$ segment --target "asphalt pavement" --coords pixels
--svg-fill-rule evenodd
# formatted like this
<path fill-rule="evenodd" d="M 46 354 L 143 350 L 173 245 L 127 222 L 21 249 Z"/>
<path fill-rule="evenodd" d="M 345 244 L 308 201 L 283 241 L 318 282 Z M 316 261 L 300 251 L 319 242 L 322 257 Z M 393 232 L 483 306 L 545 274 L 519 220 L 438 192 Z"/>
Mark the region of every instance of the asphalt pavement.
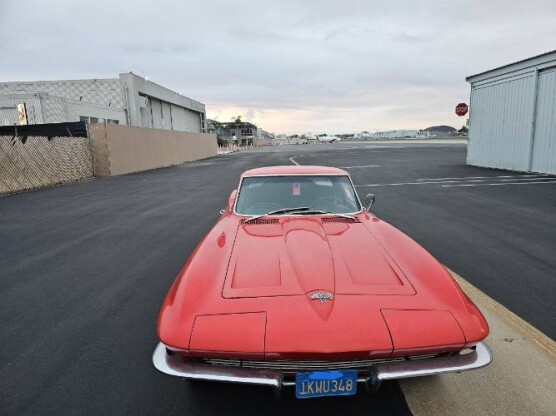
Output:
<path fill-rule="evenodd" d="M 354 398 L 326 398 L 319 400 L 295 400 L 293 390 L 286 391 L 281 401 L 276 401 L 272 390 L 264 388 L 189 382 L 159 373 L 152 365 L 151 356 L 157 343 L 156 322 L 160 306 L 170 285 L 196 245 L 215 222 L 231 191 L 237 185 L 240 173 L 249 168 L 275 164 L 289 164 L 290 154 L 278 152 L 254 152 L 217 157 L 199 162 L 124 176 L 93 180 L 0 198 L 0 415 L 116 414 L 205 415 L 307 415 L 368 414 L 410 415 L 398 382 L 385 383 L 379 395 L 371 396 L 361 392 Z"/>
<path fill-rule="evenodd" d="M 456 272 L 551 337 L 556 337 L 554 302 L 556 258 L 556 183 L 542 183 L 545 179 L 514 177 L 515 173 L 465 166 L 465 147 L 458 145 L 382 145 L 340 144 L 264 148 L 141 173 L 77 183 L 0 198 L 0 414 L 169 414 L 192 415 L 233 414 L 374 414 L 411 415 L 398 382 L 386 383 L 375 397 L 360 392 L 355 398 L 330 398 L 300 401 L 286 391 L 282 401 L 276 401 L 271 391 L 264 388 L 189 382 L 158 373 L 151 364 L 151 355 L 156 343 L 156 320 L 161 303 L 173 279 L 203 235 L 210 229 L 243 171 L 253 167 L 292 163 L 333 165 L 350 169 L 361 196 L 371 191 L 378 197 L 373 211 L 414 238 Z M 485 176 L 492 182 L 474 182 Z M 508 185 L 487 185 L 507 180 Z M 525 179 L 535 183 L 520 185 Z"/>

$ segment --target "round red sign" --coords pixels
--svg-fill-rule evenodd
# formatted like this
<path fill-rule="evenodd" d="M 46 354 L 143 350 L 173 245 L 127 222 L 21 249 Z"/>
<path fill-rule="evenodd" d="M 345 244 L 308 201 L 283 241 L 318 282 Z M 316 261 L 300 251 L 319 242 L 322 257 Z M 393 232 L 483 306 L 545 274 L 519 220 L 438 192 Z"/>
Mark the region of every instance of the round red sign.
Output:
<path fill-rule="evenodd" d="M 464 116 L 466 115 L 468 111 L 468 107 L 467 104 L 463 103 L 459 103 L 456 107 L 455 111 L 458 116 Z"/>

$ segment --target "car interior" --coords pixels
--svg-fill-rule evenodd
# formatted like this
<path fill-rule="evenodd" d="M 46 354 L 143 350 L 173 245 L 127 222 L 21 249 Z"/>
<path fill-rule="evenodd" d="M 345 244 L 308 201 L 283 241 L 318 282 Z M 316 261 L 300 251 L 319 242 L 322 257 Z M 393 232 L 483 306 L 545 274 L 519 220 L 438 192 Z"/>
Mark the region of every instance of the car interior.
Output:
<path fill-rule="evenodd" d="M 313 210 L 319 210 L 334 213 L 346 213 L 359 211 L 359 205 L 354 194 L 352 185 L 347 177 L 301 176 L 285 176 L 281 177 L 252 177 L 244 179 L 239 193 L 236 213 L 247 215 L 260 215 L 283 208 L 308 207 Z"/>

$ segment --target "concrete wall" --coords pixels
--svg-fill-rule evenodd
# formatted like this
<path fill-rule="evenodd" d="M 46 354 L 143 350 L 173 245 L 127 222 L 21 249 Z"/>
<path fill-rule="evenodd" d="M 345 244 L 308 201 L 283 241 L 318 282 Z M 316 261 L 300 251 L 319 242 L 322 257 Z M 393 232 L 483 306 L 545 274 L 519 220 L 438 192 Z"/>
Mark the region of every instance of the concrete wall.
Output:
<path fill-rule="evenodd" d="M 95 175 L 100 176 L 110 176 L 170 166 L 217 155 L 217 144 L 216 135 L 198 133 L 178 132 L 118 125 L 98 124 L 92 124 L 89 129 L 94 145 Z"/>

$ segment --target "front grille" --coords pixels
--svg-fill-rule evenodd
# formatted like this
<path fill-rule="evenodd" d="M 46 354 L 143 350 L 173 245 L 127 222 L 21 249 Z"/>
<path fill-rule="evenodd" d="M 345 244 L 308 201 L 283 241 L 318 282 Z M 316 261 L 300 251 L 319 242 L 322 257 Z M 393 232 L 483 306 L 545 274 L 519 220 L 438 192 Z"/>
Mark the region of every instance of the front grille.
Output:
<path fill-rule="evenodd" d="M 342 369 L 364 369 L 374 364 L 385 362 L 395 362 L 404 361 L 406 358 L 388 359 L 354 360 L 348 361 L 260 361 L 225 359 L 214 359 L 206 358 L 201 360 L 208 364 L 222 366 L 228 366 L 267 370 L 279 370 L 285 372 L 292 372 L 321 370 Z"/>

